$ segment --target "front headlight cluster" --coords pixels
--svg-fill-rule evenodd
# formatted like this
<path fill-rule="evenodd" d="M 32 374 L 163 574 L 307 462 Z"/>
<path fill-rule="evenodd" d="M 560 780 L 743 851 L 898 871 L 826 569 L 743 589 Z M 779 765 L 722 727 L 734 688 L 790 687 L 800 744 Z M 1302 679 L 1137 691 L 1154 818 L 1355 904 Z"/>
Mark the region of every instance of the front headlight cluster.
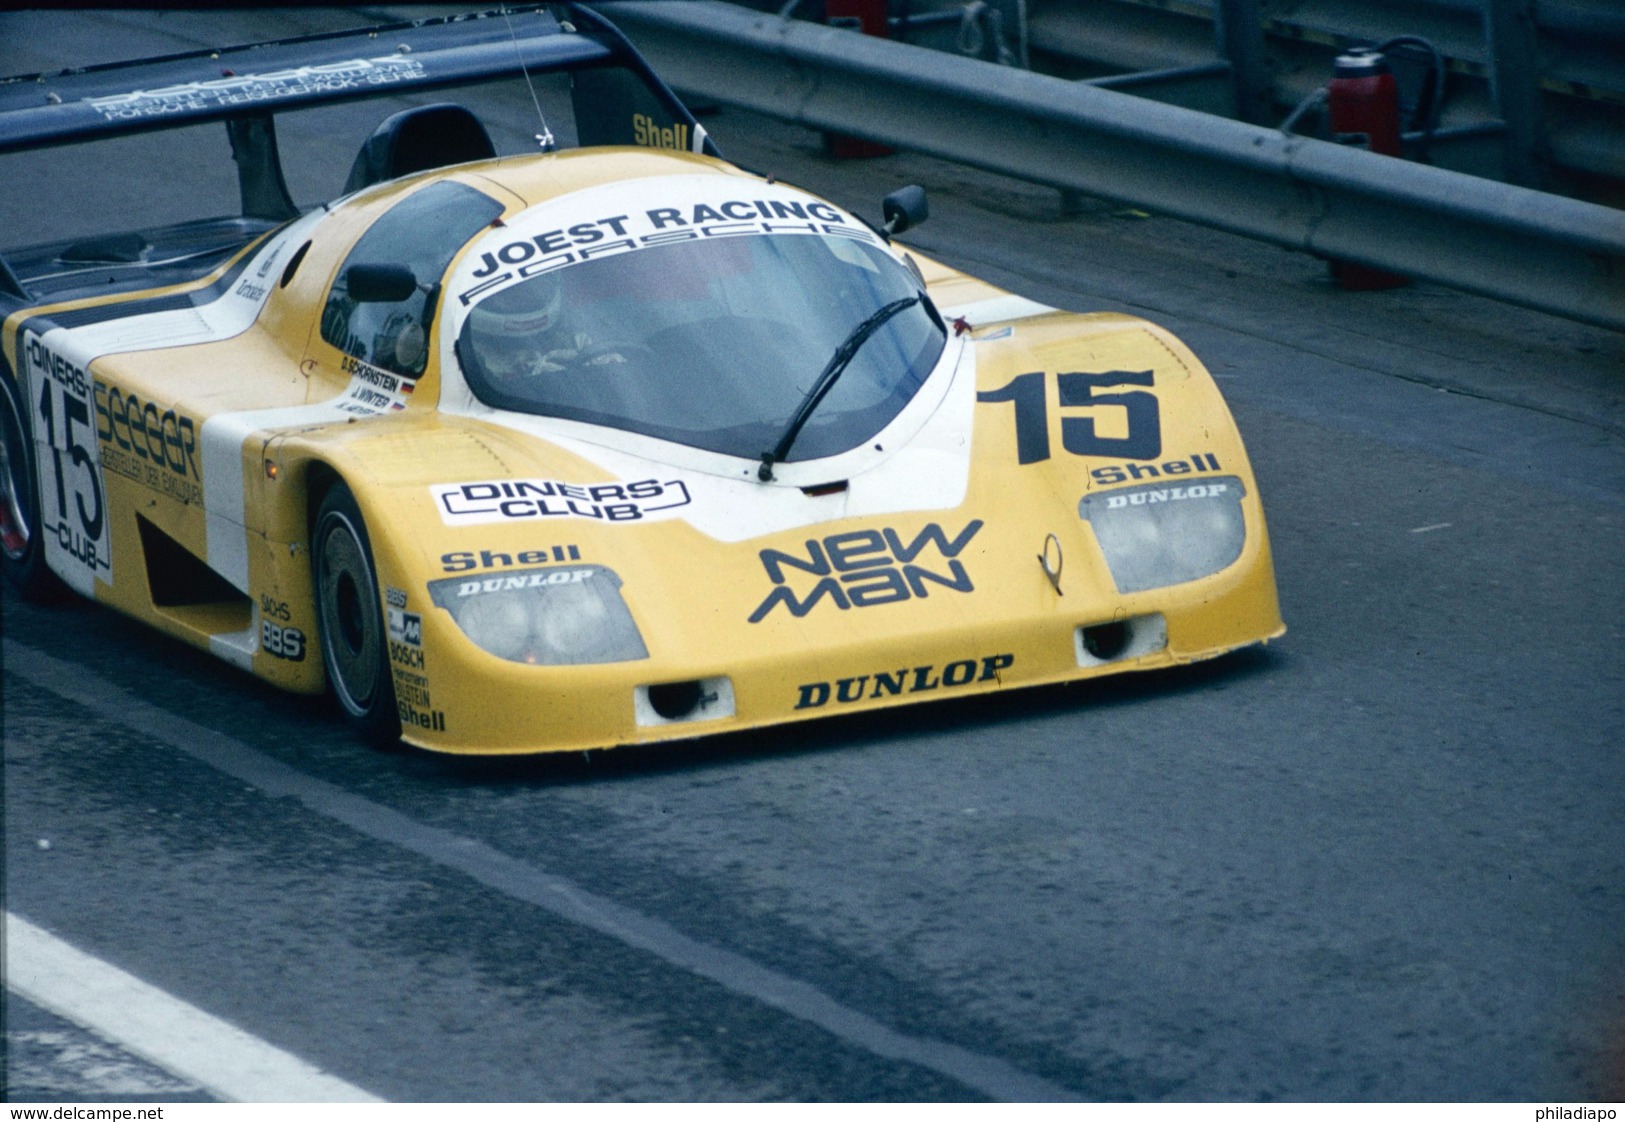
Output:
<path fill-rule="evenodd" d="M 432 602 L 448 611 L 466 636 L 483 650 L 506 660 L 535 665 L 573 665 L 632 661 L 648 657 L 647 649 L 620 593 L 620 577 L 603 566 L 587 565 L 511 571 L 492 576 L 449 578 L 429 583 Z"/>
<path fill-rule="evenodd" d="M 1223 475 L 1173 483 L 1167 481 L 1092 493 L 1081 500 L 1078 513 L 1092 526 L 1119 593 L 1129 593 L 1183 583 L 1216 573 L 1238 560 L 1246 538 L 1241 502 L 1246 488 L 1238 477 Z"/>

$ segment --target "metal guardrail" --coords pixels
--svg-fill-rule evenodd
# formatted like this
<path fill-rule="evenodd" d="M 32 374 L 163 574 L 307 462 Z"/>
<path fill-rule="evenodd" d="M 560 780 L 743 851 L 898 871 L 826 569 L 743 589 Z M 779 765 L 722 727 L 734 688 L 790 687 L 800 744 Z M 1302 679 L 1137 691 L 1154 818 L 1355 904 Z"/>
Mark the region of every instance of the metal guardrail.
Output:
<path fill-rule="evenodd" d="M 706 0 L 612 0 L 599 4 L 676 88 L 815 128 L 852 135 L 1057 188 L 1101 196 L 1300 251 L 1365 264 L 1617 330 L 1625 330 L 1625 212 L 1238 122 L 1062 79 L 953 56 Z"/>
<path fill-rule="evenodd" d="M 1528 186 L 1586 197 L 1618 197 L 1625 177 L 1625 9 L 1612 0 L 1231 0 L 1026 0 L 1033 64 L 1046 72 L 1077 78 L 1189 67 L 1218 60 L 1228 63 L 1232 73 L 1215 75 L 1201 90 L 1142 88 L 1137 93 L 1267 125 L 1275 122 L 1329 76 L 1333 56 L 1344 48 L 1400 36 L 1422 36 L 1437 49 L 1446 73 L 1443 119 L 1431 162 Z"/>

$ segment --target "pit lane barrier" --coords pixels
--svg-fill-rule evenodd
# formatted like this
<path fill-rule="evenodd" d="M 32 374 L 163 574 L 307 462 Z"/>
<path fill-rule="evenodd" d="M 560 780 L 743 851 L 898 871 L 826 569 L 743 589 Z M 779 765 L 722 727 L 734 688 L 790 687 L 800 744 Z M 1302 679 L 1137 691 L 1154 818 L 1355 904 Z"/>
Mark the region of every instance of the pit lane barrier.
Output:
<path fill-rule="evenodd" d="M 710 0 L 605 0 L 594 7 L 617 24 L 675 88 L 697 96 L 1067 191 L 1086 193 L 1299 251 L 1375 267 L 1611 329 L 1625 331 L 1625 211 L 1389 157 L 994 63 L 967 59 Z"/>

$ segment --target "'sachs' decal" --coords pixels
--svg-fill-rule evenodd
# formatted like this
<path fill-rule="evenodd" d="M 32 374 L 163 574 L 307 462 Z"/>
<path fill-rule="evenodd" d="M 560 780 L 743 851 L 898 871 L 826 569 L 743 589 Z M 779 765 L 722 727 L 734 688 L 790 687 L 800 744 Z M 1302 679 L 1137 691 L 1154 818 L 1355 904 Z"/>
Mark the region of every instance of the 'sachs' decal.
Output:
<path fill-rule="evenodd" d="M 1130 463 L 1093 469 L 1090 474 L 1094 481 L 1101 484 L 1109 484 L 1223 471 L 1217 456 L 1211 453 L 1198 453 L 1185 459 L 1170 460 L 1156 465 Z"/>
<path fill-rule="evenodd" d="M 164 408 L 95 379 L 93 388 L 101 462 L 106 470 L 115 472 L 185 504 L 202 503 L 201 478 L 197 453 L 197 425 L 192 418 L 172 408 Z"/>
<path fill-rule="evenodd" d="M 635 522 L 672 516 L 692 501 L 685 484 L 681 480 L 659 481 L 654 479 L 623 483 L 575 484 L 555 480 L 534 479 L 433 485 L 430 489 L 445 524 L 464 525 L 556 518 L 582 518 L 607 522 Z"/>
<path fill-rule="evenodd" d="M 981 682 L 998 680 L 1000 672 L 1013 666 L 1014 654 L 1006 653 L 982 658 L 954 661 L 940 668 L 930 665 L 914 667 L 799 685 L 796 709 L 818 708 L 832 702 L 844 704 L 964 686 L 974 681 Z"/>
<path fill-rule="evenodd" d="M 37 458 L 41 500 L 39 517 L 49 559 L 77 590 L 90 596 L 96 576 L 111 584 L 111 530 L 99 464 L 93 383 L 84 366 L 53 350 L 31 331 L 25 331 L 19 346 L 22 370 L 30 400 L 35 438 L 41 452 Z"/>
<path fill-rule="evenodd" d="M 250 107 L 260 102 L 385 86 L 422 77 L 425 72 L 424 64 L 401 55 L 372 59 L 358 59 L 295 68 L 257 75 L 228 76 L 220 79 L 87 99 L 88 103 L 109 120 L 132 120 L 187 113 L 223 106 Z"/>
<path fill-rule="evenodd" d="M 936 523 L 928 524 L 908 543 L 894 529 L 853 531 L 805 541 L 805 556 L 773 549 L 760 550 L 759 557 L 774 587 L 749 618 L 750 623 L 759 623 L 781 605 L 795 617 L 803 617 L 825 600 L 839 609 L 861 608 L 928 597 L 933 585 L 961 592 L 975 591 L 970 576 L 958 557 L 984 523 L 973 519 L 952 538 Z M 795 579 L 800 572 L 819 579 L 808 589 L 803 578 Z"/>
<path fill-rule="evenodd" d="M 453 573 L 482 569 L 542 565 L 552 562 L 579 561 L 581 556 L 577 545 L 571 545 L 520 551 L 511 553 L 492 550 L 482 550 L 477 553 L 470 551 L 459 551 L 443 554 L 440 559 L 443 571 Z"/>

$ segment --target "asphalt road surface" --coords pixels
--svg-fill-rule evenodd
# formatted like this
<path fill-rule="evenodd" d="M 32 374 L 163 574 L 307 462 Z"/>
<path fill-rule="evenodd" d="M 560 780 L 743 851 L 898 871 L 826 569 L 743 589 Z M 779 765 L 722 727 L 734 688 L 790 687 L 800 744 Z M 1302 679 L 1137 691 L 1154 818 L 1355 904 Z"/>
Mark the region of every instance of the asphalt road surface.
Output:
<path fill-rule="evenodd" d="M 1094 201 L 1066 216 L 1053 192 L 909 156 L 833 163 L 815 135 L 724 109 L 706 120 L 726 154 L 872 215 L 893 186 L 923 182 L 934 212 L 912 245 L 1042 302 L 1144 315 L 1177 331 L 1216 372 L 1248 444 L 1268 512 L 1288 633 L 1280 642 L 1198 667 L 643 750 L 489 764 L 362 749 L 325 705 L 288 696 L 93 605 L 4 602 L 5 908 L 69 945 L 366 1093 L 391 1100 L 750 1099 L 1586 1100 L 1625 1092 L 1625 337 L 1431 287 L 1348 295 L 1327 283 L 1324 263 Z M 18 246 L 81 228 L 117 228 L 138 211 L 192 213 L 212 181 L 193 162 L 51 153 L 0 159 L 0 242 Z M 0 72 L 10 74 L 360 23 L 339 11 L 0 13 Z M 200 1100 L 230 1094 L 13 995 L 6 1011 L 9 1098 Z M 288 128 L 313 153 L 293 170 L 297 192 L 337 191 L 363 135 L 391 107 L 372 105 L 347 128 Z M 482 107 L 508 141 L 534 130 L 527 97 Z"/>

